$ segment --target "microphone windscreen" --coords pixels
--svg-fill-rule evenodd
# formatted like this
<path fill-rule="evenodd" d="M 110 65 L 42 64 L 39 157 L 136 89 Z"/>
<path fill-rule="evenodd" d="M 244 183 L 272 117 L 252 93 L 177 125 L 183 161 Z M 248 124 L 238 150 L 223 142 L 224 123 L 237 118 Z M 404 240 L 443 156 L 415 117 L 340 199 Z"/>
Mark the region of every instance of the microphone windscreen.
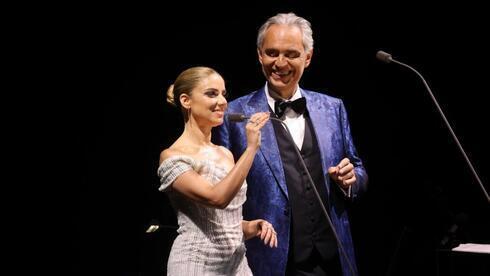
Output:
<path fill-rule="evenodd" d="M 386 63 L 390 63 L 392 61 L 392 57 L 391 54 L 386 53 L 386 52 L 380 50 L 376 53 L 376 57 L 377 59 L 382 61 Z"/>
<path fill-rule="evenodd" d="M 242 122 L 248 118 L 243 114 L 239 113 L 231 113 L 227 115 L 228 119 L 232 122 Z"/>

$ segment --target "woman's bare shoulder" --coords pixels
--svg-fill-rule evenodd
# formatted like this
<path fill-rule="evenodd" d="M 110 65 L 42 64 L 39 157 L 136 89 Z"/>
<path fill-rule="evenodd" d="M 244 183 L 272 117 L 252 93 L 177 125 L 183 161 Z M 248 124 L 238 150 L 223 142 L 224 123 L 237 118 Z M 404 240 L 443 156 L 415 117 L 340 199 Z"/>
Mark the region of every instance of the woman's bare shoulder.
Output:
<path fill-rule="evenodd" d="M 218 151 L 219 149 L 220 154 L 224 155 L 228 160 L 232 160 L 233 162 L 234 158 L 234 157 L 231 151 L 227 148 L 223 146 L 218 146 Z"/>
<path fill-rule="evenodd" d="M 185 155 L 183 152 L 178 149 L 174 148 L 166 148 L 168 149 L 164 149 L 160 154 L 159 163 L 160 164 L 166 160 L 167 159 L 171 157 Z"/>

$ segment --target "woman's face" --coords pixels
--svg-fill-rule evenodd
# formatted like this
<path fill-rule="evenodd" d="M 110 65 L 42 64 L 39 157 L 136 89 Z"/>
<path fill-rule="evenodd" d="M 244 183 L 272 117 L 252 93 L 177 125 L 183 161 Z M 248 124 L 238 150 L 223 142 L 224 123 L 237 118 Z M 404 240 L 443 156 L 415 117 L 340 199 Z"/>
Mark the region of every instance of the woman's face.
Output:
<path fill-rule="evenodd" d="M 220 125 L 223 123 L 224 115 L 227 105 L 225 84 L 223 78 L 217 74 L 212 74 L 204 79 L 193 89 L 189 98 L 190 104 L 191 116 L 200 124 L 208 124 L 212 127 Z"/>

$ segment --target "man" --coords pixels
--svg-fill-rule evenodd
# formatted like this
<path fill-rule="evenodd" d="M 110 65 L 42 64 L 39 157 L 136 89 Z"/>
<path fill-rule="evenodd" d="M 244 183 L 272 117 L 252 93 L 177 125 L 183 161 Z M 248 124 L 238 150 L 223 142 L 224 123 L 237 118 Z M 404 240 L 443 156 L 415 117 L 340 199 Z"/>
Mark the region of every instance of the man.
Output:
<path fill-rule="evenodd" d="M 351 275 L 351 269 L 356 275 L 354 252 L 345 202 L 354 199 L 367 187 L 367 175 L 353 143 L 345 107 L 340 99 L 300 88 L 299 83 L 305 68 L 309 66 L 313 53 L 313 39 L 310 23 L 305 19 L 291 13 L 277 15 L 268 19 L 258 32 L 257 45 L 258 57 L 267 82 L 264 87 L 229 103 L 228 113 L 242 113 L 246 115 L 267 111 L 284 122 L 292 134 L 294 145 L 281 123 L 273 120 L 262 128 L 261 153 L 257 155 L 247 178 L 248 187 L 247 200 L 244 206 L 244 219 L 264 218 L 274 224 L 278 237 L 278 249 L 268 248 L 253 240 L 247 243 L 247 258 L 254 275 L 343 275 Z M 215 131 L 216 142 L 229 148 L 237 159 L 246 147 L 246 135 L 239 123 L 233 123 L 226 119 L 224 124 Z M 298 148 L 330 217 L 342 246 L 338 246 L 335 236 L 309 182 L 308 174 L 303 168 L 294 147 Z"/>

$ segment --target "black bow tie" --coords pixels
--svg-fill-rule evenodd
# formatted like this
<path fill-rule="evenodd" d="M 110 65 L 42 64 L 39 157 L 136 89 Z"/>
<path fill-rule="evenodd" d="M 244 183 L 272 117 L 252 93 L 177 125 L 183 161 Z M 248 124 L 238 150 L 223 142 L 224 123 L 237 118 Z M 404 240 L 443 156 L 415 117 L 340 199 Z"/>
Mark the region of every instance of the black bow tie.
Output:
<path fill-rule="evenodd" d="M 281 118 L 287 109 L 288 108 L 292 108 L 296 113 L 301 115 L 305 112 L 306 108 L 306 98 L 305 100 L 304 96 L 293 101 L 290 101 L 276 100 L 274 106 L 274 111 L 276 115 L 280 118 Z"/>

